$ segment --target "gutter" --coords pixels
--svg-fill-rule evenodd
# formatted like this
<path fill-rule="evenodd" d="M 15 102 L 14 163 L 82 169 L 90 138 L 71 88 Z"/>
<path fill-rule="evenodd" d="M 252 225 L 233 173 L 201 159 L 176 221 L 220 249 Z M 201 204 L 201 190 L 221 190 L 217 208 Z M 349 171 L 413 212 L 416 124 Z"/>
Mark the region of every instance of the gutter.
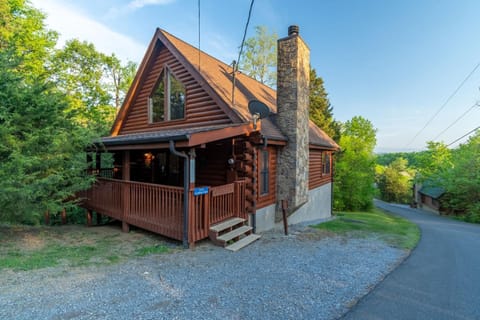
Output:
<path fill-rule="evenodd" d="M 169 140 L 169 149 L 171 153 L 179 157 L 184 158 L 184 195 L 183 218 L 183 238 L 182 240 L 184 249 L 189 249 L 188 235 L 189 215 L 188 217 L 189 209 L 189 179 L 190 173 L 189 158 L 184 152 L 180 152 L 175 149 L 175 145 L 173 140 Z"/>

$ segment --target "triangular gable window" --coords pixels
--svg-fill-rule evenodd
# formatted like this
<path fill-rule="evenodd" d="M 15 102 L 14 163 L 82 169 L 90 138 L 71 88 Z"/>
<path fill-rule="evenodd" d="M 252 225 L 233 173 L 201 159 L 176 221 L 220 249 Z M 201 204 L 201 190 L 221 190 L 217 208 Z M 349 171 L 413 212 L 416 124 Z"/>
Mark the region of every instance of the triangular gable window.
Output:
<path fill-rule="evenodd" d="M 155 87 L 149 98 L 149 122 L 154 123 L 172 120 L 184 119 L 185 115 L 185 104 L 186 92 L 185 88 L 180 81 L 177 80 L 168 68 L 164 68 Z"/>

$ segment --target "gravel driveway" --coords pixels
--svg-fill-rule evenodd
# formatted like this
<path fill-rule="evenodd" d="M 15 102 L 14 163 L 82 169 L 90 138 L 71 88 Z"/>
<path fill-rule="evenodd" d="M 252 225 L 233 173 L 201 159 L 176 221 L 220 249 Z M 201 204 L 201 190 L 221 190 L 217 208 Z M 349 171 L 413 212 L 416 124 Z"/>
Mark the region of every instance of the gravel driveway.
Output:
<path fill-rule="evenodd" d="M 390 247 L 375 239 L 349 239 L 326 235 L 324 231 L 314 230 L 307 227 L 298 227 L 288 236 L 273 232 L 265 233 L 259 241 L 235 253 L 214 246 L 207 242 L 200 245 L 194 250 L 176 250 L 171 254 L 154 255 L 111 266 L 76 268 L 52 268 L 26 272 L 3 271 L 0 275 L 0 319 L 335 319 L 342 315 L 388 273 L 405 255 L 405 251 Z"/>

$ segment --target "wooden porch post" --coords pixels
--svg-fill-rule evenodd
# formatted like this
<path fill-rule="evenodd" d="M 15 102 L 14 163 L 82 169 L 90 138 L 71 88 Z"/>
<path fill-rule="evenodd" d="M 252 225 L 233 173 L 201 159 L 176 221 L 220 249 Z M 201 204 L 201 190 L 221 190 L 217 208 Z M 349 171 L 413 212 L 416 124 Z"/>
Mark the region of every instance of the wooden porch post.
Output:
<path fill-rule="evenodd" d="M 123 155 L 122 164 L 123 168 L 122 173 L 122 180 L 126 180 L 129 181 L 130 179 L 130 152 L 129 150 L 125 150 L 124 152 L 123 150 Z"/>
<path fill-rule="evenodd" d="M 189 160 L 190 170 L 189 175 L 190 173 L 189 180 L 190 178 L 189 183 L 190 181 L 189 189 L 192 190 L 195 188 L 196 175 L 195 168 L 195 162 L 196 156 L 195 149 L 193 148 L 191 148 L 189 154 Z"/>
<path fill-rule="evenodd" d="M 64 225 L 67 223 L 66 209 L 64 207 L 63 210 L 61 212 L 61 224 Z"/>
<path fill-rule="evenodd" d="M 92 211 L 89 209 L 86 210 L 87 225 L 88 227 L 92 226 Z"/>
<path fill-rule="evenodd" d="M 92 170 L 92 157 L 91 153 L 87 152 L 86 154 L 87 168 L 87 173 L 90 174 L 91 174 Z"/>
<path fill-rule="evenodd" d="M 195 222 L 200 220 L 196 219 L 196 217 L 201 212 L 197 212 L 194 198 L 193 191 L 195 187 L 195 179 L 196 181 L 195 174 L 196 176 L 195 169 L 195 160 L 196 156 L 195 149 L 191 148 L 189 152 L 189 157 L 184 159 L 184 161 L 189 161 L 188 165 L 189 167 L 189 181 L 188 194 L 184 195 L 189 197 L 189 204 L 188 235 L 188 244 L 190 249 L 193 249 L 195 246 L 195 241 L 194 236 L 196 232 L 198 227 Z M 185 171 L 184 174 L 188 174 Z"/>
<path fill-rule="evenodd" d="M 50 225 L 50 215 L 48 210 L 47 210 L 44 215 L 45 223 L 45 225 Z"/>
<path fill-rule="evenodd" d="M 126 221 L 127 216 L 129 212 L 130 204 L 130 185 L 125 183 L 123 186 L 123 193 L 122 197 L 123 201 L 122 226 L 122 232 L 129 232 L 129 225 Z M 130 181 L 130 151 L 126 149 L 123 153 L 123 161 L 122 180 L 126 181 Z"/>
<path fill-rule="evenodd" d="M 95 166 L 96 171 L 97 169 L 97 174 L 100 175 L 101 163 L 101 153 L 99 152 L 96 153 Z"/>

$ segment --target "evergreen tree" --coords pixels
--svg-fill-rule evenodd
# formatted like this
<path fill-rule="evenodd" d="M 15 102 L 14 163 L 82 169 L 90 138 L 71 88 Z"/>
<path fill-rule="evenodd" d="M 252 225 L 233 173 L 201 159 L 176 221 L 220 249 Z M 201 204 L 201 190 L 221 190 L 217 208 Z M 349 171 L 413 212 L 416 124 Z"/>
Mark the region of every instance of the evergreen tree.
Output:
<path fill-rule="evenodd" d="M 340 134 L 340 125 L 333 117 L 333 109 L 328 98 L 328 94 L 325 89 L 323 80 L 319 75 L 318 77 L 315 69 L 311 68 L 310 71 L 310 100 L 309 117 L 315 124 L 336 141 L 338 141 Z"/>
<path fill-rule="evenodd" d="M 273 87 L 276 86 L 276 72 L 277 58 L 276 54 L 277 38 L 277 33 L 269 33 L 265 26 L 257 26 L 255 36 L 246 40 L 240 66 L 243 71 L 248 75 L 263 83 Z M 328 98 L 328 94 L 324 86 L 324 82 L 322 78 L 318 76 L 315 69 L 310 68 L 310 82 L 309 86 L 310 92 L 310 103 L 309 116 L 312 121 L 320 128 L 336 141 L 340 138 L 340 123 L 334 120 L 333 115 L 333 109 Z"/>
<path fill-rule="evenodd" d="M 88 131 L 74 125 L 68 110 L 68 103 L 66 97 L 58 92 L 52 83 L 43 78 L 31 78 L 28 83 L 16 71 L 19 65 L 14 57 L 5 52 L 0 52 L 0 139 L 2 143 L 0 149 L 0 220 L 27 223 L 37 223 L 45 211 L 56 213 L 72 203 L 72 197 L 76 192 L 90 186 L 91 180 L 83 174 L 86 167 L 84 150 L 92 137 Z"/>

